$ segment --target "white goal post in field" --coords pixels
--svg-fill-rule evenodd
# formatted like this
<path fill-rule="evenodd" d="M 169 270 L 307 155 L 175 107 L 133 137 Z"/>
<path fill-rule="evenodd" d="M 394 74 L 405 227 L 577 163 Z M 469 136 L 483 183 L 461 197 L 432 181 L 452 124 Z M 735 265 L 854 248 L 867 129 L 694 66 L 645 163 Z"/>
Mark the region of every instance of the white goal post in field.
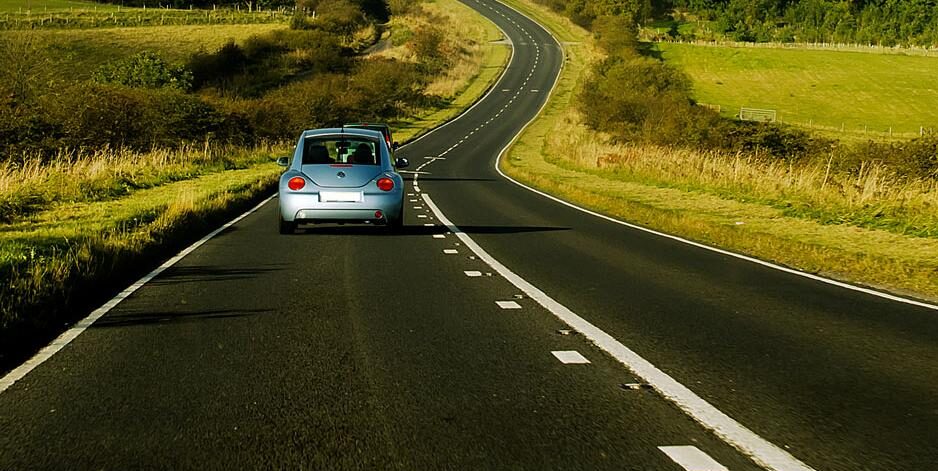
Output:
<path fill-rule="evenodd" d="M 776 122 L 777 118 L 777 114 L 776 110 L 749 108 L 741 107 L 739 114 L 739 119 L 743 121 L 773 122 Z"/>

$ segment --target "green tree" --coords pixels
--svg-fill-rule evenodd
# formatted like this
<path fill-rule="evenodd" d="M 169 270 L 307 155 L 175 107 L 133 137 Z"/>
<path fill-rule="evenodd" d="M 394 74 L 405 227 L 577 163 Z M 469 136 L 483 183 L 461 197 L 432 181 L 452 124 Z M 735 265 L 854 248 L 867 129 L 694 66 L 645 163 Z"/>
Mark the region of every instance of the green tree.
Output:
<path fill-rule="evenodd" d="M 128 58 L 108 63 L 102 66 L 94 73 L 93 78 L 97 83 L 110 83 L 142 88 L 172 88 L 182 90 L 187 90 L 191 88 L 193 77 L 192 73 L 184 66 L 174 66 L 169 64 L 157 55 L 151 52 L 140 52 Z"/>

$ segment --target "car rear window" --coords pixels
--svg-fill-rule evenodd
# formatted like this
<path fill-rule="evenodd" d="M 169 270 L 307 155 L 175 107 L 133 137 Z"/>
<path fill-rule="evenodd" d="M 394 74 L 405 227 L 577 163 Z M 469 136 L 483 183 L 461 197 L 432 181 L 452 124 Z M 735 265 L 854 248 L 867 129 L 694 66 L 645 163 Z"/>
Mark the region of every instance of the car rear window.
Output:
<path fill-rule="evenodd" d="M 345 136 L 340 138 L 319 138 L 305 139 L 302 159 L 302 165 L 333 164 L 378 165 L 377 151 L 378 147 L 376 141 L 366 138 Z"/>

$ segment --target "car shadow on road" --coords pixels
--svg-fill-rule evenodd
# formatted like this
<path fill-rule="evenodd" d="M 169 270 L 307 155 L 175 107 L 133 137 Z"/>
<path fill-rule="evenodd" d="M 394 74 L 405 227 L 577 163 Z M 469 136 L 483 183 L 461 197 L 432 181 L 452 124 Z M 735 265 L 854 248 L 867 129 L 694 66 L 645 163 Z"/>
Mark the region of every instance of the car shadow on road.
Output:
<path fill-rule="evenodd" d="M 338 235 L 395 236 L 423 236 L 437 234 L 445 234 L 450 232 L 449 228 L 443 225 L 425 226 L 416 226 L 406 225 L 397 232 L 391 232 L 386 226 L 360 225 L 314 225 L 310 226 L 300 226 L 295 235 Z M 572 229 L 568 227 L 536 226 L 459 226 L 460 231 L 469 234 L 512 234 L 538 232 L 565 231 Z"/>

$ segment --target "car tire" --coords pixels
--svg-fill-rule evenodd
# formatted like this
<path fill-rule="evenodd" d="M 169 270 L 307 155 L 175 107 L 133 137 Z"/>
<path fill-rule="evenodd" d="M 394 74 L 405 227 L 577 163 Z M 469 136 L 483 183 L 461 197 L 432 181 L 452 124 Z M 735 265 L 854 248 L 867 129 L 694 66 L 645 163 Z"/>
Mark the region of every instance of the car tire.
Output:
<path fill-rule="evenodd" d="M 297 226 L 296 222 L 285 221 L 281 215 L 279 218 L 279 233 L 285 235 L 294 234 Z"/>
<path fill-rule="evenodd" d="M 389 232 L 394 233 L 401 233 L 403 229 L 404 223 L 404 215 L 403 202 L 401 208 L 398 213 L 396 218 L 390 219 L 388 226 Z"/>

